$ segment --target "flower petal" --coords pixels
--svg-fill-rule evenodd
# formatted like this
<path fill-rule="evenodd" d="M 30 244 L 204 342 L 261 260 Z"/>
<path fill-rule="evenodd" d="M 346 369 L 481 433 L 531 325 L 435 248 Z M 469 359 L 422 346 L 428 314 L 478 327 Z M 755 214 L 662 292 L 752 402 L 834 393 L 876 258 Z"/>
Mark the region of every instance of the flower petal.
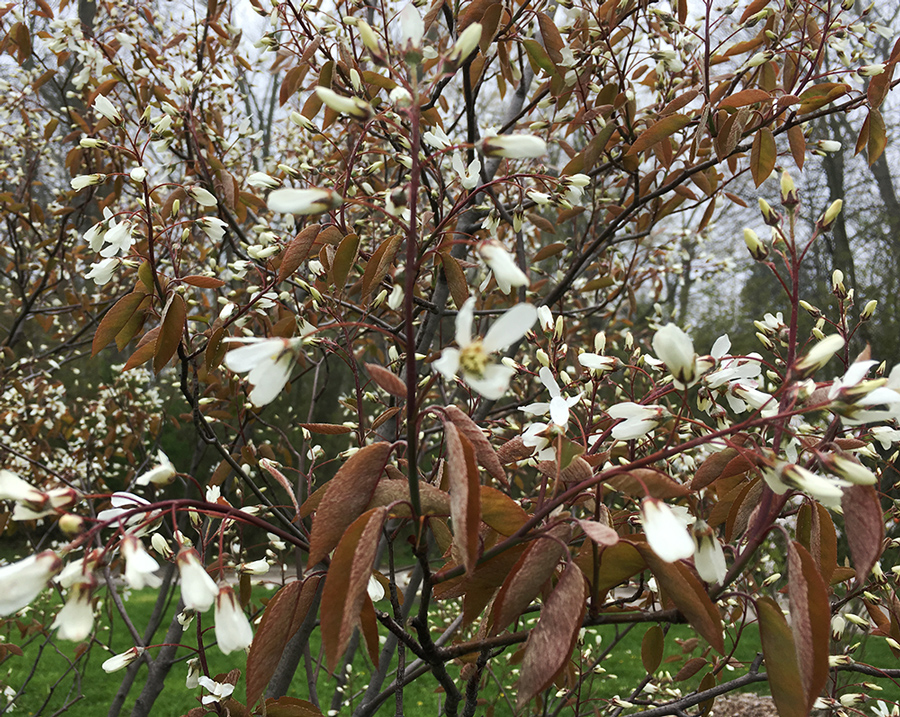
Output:
<path fill-rule="evenodd" d="M 532 304 L 520 303 L 513 307 L 496 320 L 489 329 L 483 341 L 483 349 L 488 353 L 500 351 L 522 338 L 531 328 L 537 319 L 537 310 Z"/>

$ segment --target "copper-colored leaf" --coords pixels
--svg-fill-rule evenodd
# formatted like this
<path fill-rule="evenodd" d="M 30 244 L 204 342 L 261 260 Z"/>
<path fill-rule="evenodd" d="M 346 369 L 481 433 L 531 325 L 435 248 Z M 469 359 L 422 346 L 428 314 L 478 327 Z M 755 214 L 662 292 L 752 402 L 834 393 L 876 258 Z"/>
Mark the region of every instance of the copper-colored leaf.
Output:
<path fill-rule="evenodd" d="M 203 288 L 212 289 L 224 286 L 226 282 L 221 279 L 213 277 L 198 275 L 190 275 L 181 278 L 181 281 L 185 283 L 196 287 Z"/>
<path fill-rule="evenodd" d="M 292 275 L 309 255 L 314 242 L 321 228 L 320 224 L 311 224 L 300 231 L 288 245 L 282 253 L 277 280 L 280 282 Z M 314 93 L 311 97 L 317 97 Z"/>
<path fill-rule="evenodd" d="M 92 345 L 92 357 L 110 343 L 128 322 L 146 296 L 143 292 L 131 292 L 117 301 L 115 305 L 108 310 L 101 321 L 95 333 Z"/>
<path fill-rule="evenodd" d="M 816 563 L 817 568 L 826 584 L 830 583 L 831 577 L 837 567 L 837 536 L 832 517 L 827 509 L 818 502 L 802 504 L 798 513 L 796 534 L 799 541 L 809 552 Z"/>
<path fill-rule="evenodd" d="M 802 115 L 824 106 L 830 103 L 850 90 L 850 86 L 843 83 L 823 83 L 812 86 L 800 95 L 801 104 L 798 112 Z"/>
<path fill-rule="evenodd" d="M 770 0 L 753 0 L 747 7 L 741 17 L 740 24 L 742 24 L 746 21 L 753 15 L 765 8 L 769 4 Z"/>
<path fill-rule="evenodd" d="M 579 524 L 589 538 L 598 545 L 608 547 L 616 544 L 619 539 L 618 533 L 610 526 L 600 522 L 589 520 L 578 520 Z"/>
<path fill-rule="evenodd" d="M 753 463 L 735 448 L 731 447 L 712 454 L 703 462 L 696 472 L 690 486 L 692 491 L 696 491 L 708 486 L 720 478 L 729 478 L 744 472 L 753 467 Z"/>
<path fill-rule="evenodd" d="M 880 157 L 884 150 L 886 145 L 886 129 L 884 120 L 879 110 L 872 108 L 869 114 L 869 132 L 867 140 L 867 157 L 870 167 Z"/>
<path fill-rule="evenodd" d="M 689 116 L 676 113 L 665 117 L 656 122 L 651 126 L 640 134 L 635 141 L 626 154 L 626 156 L 632 156 L 648 149 L 658 142 L 662 141 L 687 126 L 691 120 Z"/>
<path fill-rule="evenodd" d="M 389 370 L 377 364 L 371 363 L 366 363 L 365 367 L 370 376 L 375 383 L 390 394 L 398 398 L 405 399 L 407 396 L 407 387 L 405 382 L 395 374 Z"/>
<path fill-rule="evenodd" d="M 361 301 L 365 301 L 386 276 L 394 260 L 402 238 L 401 234 L 396 234 L 383 241 L 371 256 L 365 268 L 362 280 Z"/>
<path fill-rule="evenodd" d="M 276 699 L 272 698 L 265 700 L 265 711 L 262 713 L 269 717 L 322 717 L 322 713 L 314 704 L 302 699 L 286 696 L 284 696 Z M 203 714 L 209 714 L 204 708 Z"/>
<path fill-rule="evenodd" d="M 566 46 L 558 29 L 551 18 L 543 12 L 538 12 L 537 15 L 541 34 L 544 41 L 544 47 L 553 63 L 557 66 L 562 60 L 561 50 Z"/>
<path fill-rule="evenodd" d="M 314 565 L 323 559 L 338 543 L 348 526 L 360 516 L 370 501 L 391 451 L 391 446 L 386 442 L 379 442 L 360 449 L 345 462 L 328 484 L 314 518 L 310 537 L 309 564 Z"/>
<path fill-rule="evenodd" d="M 564 546 L 570 535 L 570 527 L 566 524 L 560 524 L 551 529 L 546 536 L 537 538 L 527 547 L 525 552 L 511 570 L 497 594 L 493 605 L 491 630 L 493 634 L 499 633 L 520 616 L 531 603 L 554 573 L 565 552 Z"/>
<path fill-rule="evenodd" d="M 767 92 L 756 88 L 752 88 L 743 90 L 727 96 L 719 103 L 718 109 L 729 108 L 737 108 L 761 102 L 764 102 L 772 99 L 771 95 Z"/>
<path fill-rule="evenodd" d="M 521 709 L 535 696 L 546 688 L 570 658 L 582 621 L 585 609 L 585 583 L 581 571 L 570 562 L 544 606 L 537 624 L 530 634 L 527 642 L 518 686 L 517 709 Z"/>
<path fill-rule="evenodd" d="M 845 530 L 858 581 L 864 581 L 881 554 L 884 537 L 884 528 L 883 515 L 877 493 L 872 486 L 854 485 L 844 489 L 841 505 L 844 513 Z"/>
<path fill-rule="evenodd" d="M 462 307 L 469 295 L 469 290 L 464 271 L 460 265 L 458 260 L 448 252 L 442 252 L 439 254 L 445 278 L 448 284 L 454 302 L 458 308 Z"/>
<path fill-rule="evenodd" d="M 263 694 L 276 669 L 286 645 L 300 627 L 313 603 L 321 579 L 321 575 L 313 575 L 305 580 L 288 583 L 273 596 L 266 607 L 251 644 L 247 659 L 246 681 L 248 706 L 253 706 Z"/>
<path fill-rule="evenodd" d="M 185 329 L 186 307 L 184 300 L 180 294 L 172 293 L 162 316 L 160 331 L 156 344 L 153 366 L 155 372 L 159 373 L 174 355 L 181 341 Z"/>
<path fill-rule="evenodd" d="M 646 632 L 642 640 L 641 653 L 642 663 L 648 674 L 652 674 L 657 670 L 661 663 L 664 649 L 664 634 L 659 625 L 652 625 Z"/>
<path fill-rule="evenodd" d="M 261 459 L 258 464 L 264 470 L 272 476 L 287 493 L 295 509 L 295 513 L 299 516 L 299 506 L 291 483 L 283 473 L 277 468 L 273 462 L 267 459 Z"/>
<path fill-rule="evenodd" d="M 674 682 L 679 682 L 689 679 L 695 675 L 704 667 L 709 664 L 705 658 L 699 657 L 694 657 L 689 660 L 676 674 L 673 678 Z"/>
<path fill-rule="evenodd" d="M 359 247 L 359 237 L 352 233 L 345 236 L 339 245 L 335 253 L 331 269 L 331 275 L 333 282 L 333 288 L 338 292 L 342 291 L 346 283 L 351 268 L 356 260 L 357 254 Z"/>
<path fill-rule="evenodd" d="M 606 483 L 614 489 L 633 497 L 645 497 L 649 491 L 650 496 L 662 500 L 687 496 L 691 492 L 689 487 L 678 483 L 662 472 L 652 469 L 636 469 L 610 478 Z"/>
<path fill-rule="evenodd" d="M 313 433 L 324 435 L 339 435 L 352 432 L 353 429 L 347 426 L 337 424 L 315 423 L 300 423 L 299 426 Z"/>
<path fill-rule="evenodd" d="M 394 517 L 411 517 L 409 484 L 407 480 L 393 479 L 382 479 L 378 483 L 367 507 L 371 508 L 381 506 L 393 505 L 390 514 Z M 446 516 L 450 514 L 450 495 L 429 483 L 419 482 L 419 494 L 421 511 L 423 515 L 431 515 Z"/>
<path fill-rule="evenodd" d="M 497 480 L 503 485 L 507 485 L 506 475 L 499 457 L 490 442 L 476 422 L 471 419 L 467 414 L 455 406 L 446 406 L 443 414 L 452 421 L 462 434 L 466 436 L 473 448 L 478 463 L 482 466 Z"/>
<path fill-rule="evenodd" d="M 799 668 L 809 710 L 826 685 L 829 672 L 830 618 L 830 607 L 826 585 L 818 571 L 811 556 L 800 543 L 793 542 L 788 545 L 788 567 L 789 571 L 788 590 L 792 629 L 799 662 Z"/>
<path fill-rule="evenodd" d="M 668 563 L 660 559 L 648 545 L 640 545 L 641 552 L 648 566 L 655 577 L 659 586 L 684 616 L 692 627 L 718 652 L 723 653 L 724 647 L 723 630 L 721 617 L 716 607 L 710 599 L 703 585 L 685 564 L 680 562 Z"/>
<path fill-rule="evenodd" d="M 780 608 L 772 598 L 759 598 L 756 603 L 761 642 L 771 693 L 780 717 L 808 717 L 807 701 L 800 676 L 795 645 L 790 630 Z"/>
<path fill-rule="evenodd" d="M 777 151 L 774 136 L 770 129 L 763 127 L 756 134 L 752 143 L 750 163 L 750 170 L 756 187 L 760 186 L 770 175 L 774 169 L 777 156 Z"/>
<path fill-rule="evenodd" d="M 454 545 L 466 569 L 467 574 L 471 574 L 477 561 L 479 548 L 480 500 L 478 470 L 471 444 L 452 422 L 445 422 L 444 427 L 447 468 L 451 501 L 450 508 L 453 525 L 453 535 Z"/>
<path fill-rule="evenodd" d="M 380 507 L 366 512 L 354 521 L 343 535 L 335 551 L 326 577 L 322 595 L 321 618 L 321 635 L 329 671 L 333 672 L 346 649 L 354 629 L 358 623 L 364 600 L 367 596 L 367 585 L 373 569 L 378 544 L 386 512 L 386 508 Z"/>
<path fill-rule="evenodd" d="M 153 334 L 152 339 L 147 341 L 142 341 L 134 352 L 125 363 L 122 370 L 126 371 L 141 365 L 152 358 L 155 354 L 156 346 L 156 338 L 159 326 L 146 334 L 144 338 Z"/>
<path fill-rule="evenodd" d="M 800 125 L 794 125 L 787 130 L 788 137 L 791 154 L 798 169 L 802 170 L 805 161 L 806 145 L 806 138 Z"/>
<path fill-rule="evenodd" d="M 502 535 L 509 536 L 516 532 L 528 520 L 529 516 L 519 504 L 505 493 L 490 486 L 480 485 L 481 520 Z"/>

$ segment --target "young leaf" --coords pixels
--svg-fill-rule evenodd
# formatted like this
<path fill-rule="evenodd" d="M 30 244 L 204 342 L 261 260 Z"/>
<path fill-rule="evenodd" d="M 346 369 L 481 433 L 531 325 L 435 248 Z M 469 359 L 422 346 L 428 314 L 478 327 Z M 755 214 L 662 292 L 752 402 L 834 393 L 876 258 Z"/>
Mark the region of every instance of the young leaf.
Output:
<path fill-rule="evenodd" d="M 648 149 L 658 142 L 663 140 L 687 126 L 691 120 L 689 116 L 681 114 L 673 114 L 665 117 L 655 123 L 639 135 L 626 154 L 626 156 L 632 156 Z"/>
<path fill-rule="evenodd" d="M 322 227 L 318 224 L 311 224 L 299 232 L 282 253 L 277 280 L 281 282 L 291 276 L 308 257 L 314 242 Z M 313 93 L 312 98 L 317 96 Z"/>
<path fill-rule="evenodd" d="M 392 447 L 386 442 L 379 442 L 360 449 L 345 462 L 328 484 L 315 515 L 310 537 L 309 564 L 314 565 L 323 559 L 338 543 L 347 527 L 360 516 L 370 501 L 377 483 L 383 471 Z"/>
<path fill-rule="evenodd" d="M 769 128 L 763 127 L 755 134 L 751 149 L 750 170 L 756 187 L 760 186 L 770 175 L 774 168 L 777 157 L 777 151 L 774 136 Z"/>
<path fill-rule="evenodd" d="M 115 305 L 108 310 L 101 321 L 95 333 L 92 345 L 92 357 L 110 343 L 128 322 L 146 296 L 143 292 L 131 292 L 117 301 Z"/>
<path fill-rule="evenodd" d="M 643 665 L 648 674 L 653 674 L 658 668 L 662 661 L 664 646 L 664 635 L 662 629 L 657 625 L 652 625 L 646 632 L 642 640 L 641 655 Z"/>
<path fill-rule="evenodd" d="M 799 667 L 809 710 L 826 685 L 829 672 L 830 620 L 830 606 L 826 585 L 818 571 L 811 556 L 800 543 L 792 542 L 788 547 L 788 566 L 789 572 L 788 589 L 792 630 L 799 660 Z"/>
<path fill-rule="evenodd" d="M 407 397 L 407 390 L 406 383 L 398 376 L 389 370 L 377 364 L 371 363 L 366 363 L 365 367 L 370 376 L 375 383 L 394 397 L 404 399 Z"/>
<path fill-rule="evenodd" d="M 184 300 L 180 294 L 172 294 L 162 315 L 160 332 L 156 342 L 153 366 L 155 372 L 159 373 L 174 355 L 181 341 L 185 329 L 186 307 Z"/>
<path fill-rule="evenodd" d="M 386 512 L 384 506 L 370 510 L 362 515 L 347 529 L 336 548 L 326 577 L 322 595 L 321 620 L 321 634 L 326 656 L 326 664 L 329 671 L 334 672 L 356 626 L 367 594 L 368 581 L 373 569 L 375 557 Z"/>
<path fill-rule="evenodd" d="M 453 525 L 453 533 L 454 545 L 460 556 L 468 574 L 472 574 L 478 557 L 479 547 L 480 497 L 478 470 L 471 444 L 458 430 L 453 422 L 445 422 L 444 427 L 450 497 L 450 508 Z"/>
<path fill-rule="evenodd" d="M 774 701 L 780 717 L 807 717 L 809 713 L 798 666 L 796 650 L 790 630 L 780 608 L 772 598 L 760 598 L 756 602 L 761 642 L 766 668 L 766 672 Z"/>
<path fill-rule="evenodd" d="M 444 410 L 446 417 L 450 419 L 461 433 L 468 439 L 472 446 L 478 463 L 483 467 L 497 480 L 504 485 L 508 484 L 503 466 L 496 452 L 480 427 L 465 413 L 456 406 L 447 406 Z"/>
<path fill-rule="evenodd" d="M 519 504 L 505 493 L 490 486 L 480 485 L 481 520 L 502 535 L 508 536 L 513 534 L 527 521 L 529 516 Z"/>
<path fill-rule="evenodd" d="M 532 698 L 546 688 L 570 658 L 582 621 L 586 605 L 585 581 L 580 570 L 570 562 L 545 604 L 537 624 L 530 634 L 527 642 L 518 686 L 517 709 L 521 710 Z"/>
<path fill-rule="evenodd" d="M 287 584 L 274 595 L 266 607 L 250 647 L 247 659 L 247 706 L 253 706 L 263 694 L 275 671 L 288 642 L 300 627 L 312 606 L 322 578 L 320 575 L 314 575 L 302 581 L 298 580 Z"/>
<path fill-rule="evenodd" d="M 843 509 L 846 534 L 858 582 L 864 581 L 881 554 L 884 537 L 884 521 L 878 494 L 872 486 L 854 485 L 844 489 L 841 505 Z"/>

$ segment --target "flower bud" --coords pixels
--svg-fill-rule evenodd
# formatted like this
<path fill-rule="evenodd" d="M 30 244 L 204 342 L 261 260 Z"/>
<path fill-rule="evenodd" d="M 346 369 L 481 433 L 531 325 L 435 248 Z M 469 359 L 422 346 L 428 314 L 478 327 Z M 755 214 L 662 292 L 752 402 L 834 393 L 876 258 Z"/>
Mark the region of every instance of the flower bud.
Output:
<path fill-rule="evenodd" d="M 126 667 L 140 657 L 145 651 L 144 647 L 135 646 L 125 652 L 113 656 L 102 663 L 101 668 L 107 673 L 111 673 L 117 671 Z"/>
<path fill-rule="evenodd" d="M 846 298 L 847 292 L 843 282 L 844 276 L 842 271 L 837 269 L 833 271 L 832 278 L 832 292 L 840 298 Z"/>
<path fill-rule="evenodd" d="M 765 199 L 759 197 L 758 204 L 765 223 L 770 226 L 776 226 L 779 218 L 778 214 L 769 204 Z"/>
<path fill-rule="evenodd" d="M 858 73 L 862 76 L 867 77 L 871 77 L 879 75 L 885 72 L 887 66 L 883 63 L 869 65 L 863 66 L 858 69 Z"/>
<path fill-rule="evenodd" d="M 482 24 L 475 22 L 468 25 L 459 36 L 454 46 L 451 50 L 447 58 L 447 62 L 453 65 L 458 65 L 466 60 L 478 46 L 482 35 Z"/>
<path fill-rule="evenodd" d="M 368 102 L 356 97 L 348 97 L 341 95 L 326 87 L 320 86 L 316 88 L 316 93 L 319 99 L 329 108 L 340 114 L 345 114 L 364 121 L 369 119 L 374 114 L 371 106 Z"/>
<path fill-rule="evenodd" d="M 114 124 L 118 124 L 122 122 L 122 116 L 111 102 L 103 95 L 97 95 L 93 104 L 93 109 L 99 114 Z"/>
<path fill-rule="evenodd" d="M 60 517 L 58 524 L 59 528 L 66 536 L 73 537 L 82 533 L 85 527 L 85 518 L 71 513 L 66 513 Z"/>
<path fill-rule="evenodd" d="M 786 171 L 781 174 L 780 186 L 781 188 L 781 197 L 782 205 L 788 208 L 796 206 L 799 202 L 796 188 L 792 178 Z"/>
<path fill-rule="evenodd" d="M 860 316 L 861 320 L 865 321 L 870 319 L 874 314 L 877 307 L 877 300 L 874 299 L 867 302 Z"/>
<path fill-rule="evenodd" d="M 533 135 L 516 134 L 487 137 L 482 142 L 482 150 L 485 156 L 494 157 L 500 157 L 520 159 L 541 157 L 547 153 L 547 147 L 544 140 Z"/>
<path fill-rule="evenodd" d="M 760 261 L 764 260 L 768 255 L 768 249 L 753 229 L 745 228 L 743 233 L 745 243 L 751 255 L 755 260 Z"/>
<path fill-rule="evenodd" d="M 841 211 L 843 203 L 841 199 L 837 199 L 829 206 L 820 219 L 819 223 L 823 231 L 828 231 L 831 227 L 839 215 Z"/>

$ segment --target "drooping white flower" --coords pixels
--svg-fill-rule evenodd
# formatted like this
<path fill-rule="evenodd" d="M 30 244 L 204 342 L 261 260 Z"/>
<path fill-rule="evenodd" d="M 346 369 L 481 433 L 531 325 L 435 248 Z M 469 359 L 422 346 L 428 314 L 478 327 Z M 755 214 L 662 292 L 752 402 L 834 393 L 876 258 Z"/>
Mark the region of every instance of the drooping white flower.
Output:
<path fill-rule="evenodd" d="M 96 285 L 100 286 L 104 285 L 110 281 L 116 269 L 121 262 L 116 258 L 108 258 L 91 265 L 91 270 L 84 276 L 94 281 Z"/>
<path fill-rule="evenodd" d="M 121 254 L 123 255 L 128 253 L 134 241 L 132 233 L 132 224 L 128 221 L 117 222 L 114 220 L 110 220 L 108 229 L 103 236 L 104 246 L 99 253 L 103 258 L 110 258 Z"/>
<path fill-rule="evenodd" d="M 521 409 L 527 415 L 545 415 L 549 413 L 552 423 L 561 428 L 566 429 L 569 416 L 569 409 L 580 401 L 581 393 L 573 397 L 563 397 L 560 389 L 551 370 L 547 367 L 542 367 L 539 372 L 539 378 L 550 394 L 551 398 L 550 402 L 538 402 L 530 404 Z"/>
<path fill-rule="evenodd" d="M 669 506 L 661 501 L 651 497 L 643 498 L 641 509 L 641 518 L 648 544 L 653 551 L 663 560 L 667 562 L 674 562 L 692 557 L 695 550 L 695 544 L 685 524 L 680 520 Z"/>
<path fill-rule="evenodd" d="M 452 168 L 459 178 L 464 189 L 471 190 L 477 186 L 480 178 L 481 162 L 477 154 L 467 168 L 465 165 L 461 153 L 457 151 L 453 153 L 451 164 Z"/>
<path fill-rule="evenodd" d="M 371 105 L 367 102 L 357 97 L 341 95 L 327 87 L 318 86 L 315 91 L 321 102 L 334 111 L 340 114 L 345 114 L 354 118 L 362 120 L 367 120 L 374 114 Z"/>
<path fill-rule="evenodd" d="M 157 464 L 151 469 L 140 475 L 135 481 L 136 485 L 148 485 L 152 484 L 160 487 L 168 485 L 174 481 L 177 472 L 167 455 L 160 449 L 157 453 Z"/>
<path fill-rule="evenodd" d="M 423 142 L 434 149 L 441 150 L 447 149 L 452 143 L 449 137 L 439 125 L 435 124 L 432 130 L 425 132 L 422 136 Z"/>
<path fill-rule="evenodd" d="M 270 563 L 265 558 L 254 561 L 243 563 L 240 567 L 240 572 L 251 575 L 264 575 L 270 570 Z"/>
<path fill-rule="evenodd" d="M 253 638 L 252 628 L 231 587 L 227 586 L 221 586 L 216 597 L 215 622 L 215 633 L 219 649 L 226 655 L 236 651 L 248 649 Z"/>
<path fill-rule="evenodd" d="M 52 551 L 45 551 L 39 554 L 32 555 L 22 560 L 0 567 L 0 616 L 6 616 L 14 613 L 31 603 L 47 585 L 52 577 L 58 573 L 62 566 L 62 562 L 57 554 Z"/>
<path fill-rule="evenodd" d="M 51 628 L 58 629 L 57 636 L 60 639 L 77 642 L 81 642 L 89 636 L 93 626 L 94 617 L 91 599 L 92 585 L 85 583 L 78 583 L 68 590 L 66 603 L 57 615 Z"/>
<path fill-rule="evenodd" d="M 198 220 L 198 223 L 205 234 L 211 239 L 216 242 L 221 241 L 224 237 L 227 224 L 222 220 L 217 217 L 209 216 L 204 216 Z"/>
<path fill-rule="evenodd" d="M 146 587 L 154 588 L 161 586 L 162 579 L 154 573 L 159 569 L 158 563 L 147 552 L 139 539 L 131 534 L 125 534 L 120 543 L 122 554 L 126 563 L 124 577 L 128 585 L 134 589 L 140 589 Z"/>
<path fill-rule="evenodd" d="M 456 42 L 447 57 L 447 62 L 451 64 L 457 64 L 467 59 L 478 46 L 481 39 L 483 28 L 482 23 L 472 22 L 460 33 Z"/>
<path fill-rule="evenodd" d="M 276 188 L 281 185 L 281 181 L 263 172 L 254 172 L 247 176 L 247 182 L 250 186 L 258 188 Z"/>
<path fill-rule="evenodd" d="M 839 509 L 844 487 L 851 485 L 848 481 L 836 478 L 827 478 L 814 473 L 803 467 L 792 463 L 778 463 L 775 467 L 762 469 L 762 475 L 770 489 L 775 493 L 781 495 L 787 492 L 791 488 L 797 489 L 811 496 L 828 508 Z"/>
<path fill-rule="evenodd" d="M 845 342 L 844 338 L 838 334 L 832 334 L 824 338 L 811 348 L 809 352 L 795 363 L 794 369 L 797 374 L 802 377 L 807 377 L 813 374 L 817 370 L 822 367 L 844 346 Z"/>
<path fill-rule="evenodd" d="M 203 687 L 211 693 L 202 697 L 202 704 L 206 705 L 215 703 L 227 698 L 234 692 L 234 685 L 227 683 L 219 683 L 206 676 L 199 676 L 197 679 L 197 684 Z"/>
<path fill-rule="evenodd" d="M 339 194 L 331 190 L 316 188 L 300 189 L 284 188 L 272 191 L 268 196 L 267 205 L 271 211 L 299 215 L 313 215 L 323 213 L 341 206 L 343 199 Z"/>
<path fill-rule="evenodd" d="M 517 265 L 513 257 L 498 240 L 490 239 L 479 243 L 476 250 L 478 254 L 491 270 L 499 288 L 504 294 L 509 295 L 513 287 L 529 286 L 529 280 L 527 276 Z"/>
<path fill-rule="evenodd" d="M 43 492 L 35 488 L 16 474 L 6 469 L 0 469 L 0 500 L 10 500 L 18 502 L 34 502 L 39 503 L 43 501 L 44 497 Z"/>
<path fill-rule="evenodd" d="M 93 109 L 99 114 L 113 123 L 117 124 L 122 122 L 122 116 L 110 100 L 106 96 L 98 94 L 93 103 Z"/>
<path fill-rule="evenodd" d="M 196 185 L 194 185 L 187 188 L 188 193 L 194 198 L 197 203 L 204 207 L 212 207 L 217 206 L 217 199 L 213 194 L 204 188 Z"/>
<path fill-rule="evenodd" d="M 226 367 L 236 373 L 249 372 L 247 379 L 253 387 L 249 397 L 251 402 L 258 407 L 264 406 L 273 401 L 281 392 L 288 380 L 297 358 L 297 351 L 304 341 L 302 337 L 287 339 L 277 337 L 268 339 L 256 338 L 234 338 L 227 341 L 247 344 L 226 353 L 224 360 Z"/>
<path fill-rule="evenodd" d="M 424 21 L 413 3 L 408 3 L 399 14 L 400 41 L 398 46 L 402 52 L 407 53 L 413 52 L 417 53 L 420 49 L 425 30 Z"/>
<path fill-rule="evenodd" d="M 113 656 L 102 663 L 101 667 L 105 672 L 110 673 L 123 669 L 139 658 L 145 651 L 144 647 L 135 646 L 124 652 Z"/>
<path fill-rule="evenodd" d="M 176 562 L 181 578 L 181 596 L 186 608 L 200 612 L 205 612 L 213 605 L 219 590 L 215 582 L 209 575 L 201 563 L 196 550 L 183 548 L 178 554 Z"/>
<path fill-rule="evenodd" d="M 487 137 L 482 142 L 482 150 L 485 156 L 522 159 L 527 158 L 535 158 L 543 156 L 547 153 L 547 146 L 544 140 L 534 135 L 518 134 L 503 135 Z"/>
<path fill-rule="evenodd" d="M 670 323 L 658 330 L 654 336 L 652 344 L 657 357 L 665 363 L 667 368 L 673 377 L 676 387 L 684 389 L 694 384 L 702 371 L 699 360 L 690 337 L 676 325 Z"/>
<path fill-rule="evenodd" d="M 385 590 L 382 584 L 374 575 L 370 575 L 367 585 L 367 593 L 369 597 L 373 602 L 377 602 L 381 600 L 385 597 Z"/>
<path fill-rule="evenodd" d="M 578 362 L 584 367 L 590 370 L 603 371 L 610 371 L 616 368 L 621 364 L 620 360 L 615 357 L 604 356 L 596 353 L 585 352 L 578 355 Z"/>
<path fill-rule="evenodd" d="M 200 685 L 199 679 L 201 675 L 200 668 L 199 658 L 192 658 L 187 661 L 188 672 L 186 678 L 186 688 L 190 690 L 195 689 Z"/>
<path fill-rule="evenodd" d="M 97 185 L 103 183 L 106 179 L 106 175 L 101 173 L 94 173 L 96 174 L 83 175 L 79 175 L 71 179 L 70 183 L 73 189 L 79 191 L 89 186 Z"/>
<path fill-rule="evenodd" d="M 97 517 L 99 521 L 113 521 L 117 519 L 128 512 L 141 507 L 150 505 L 149 501 L 139 496 L 129 492 L 123 491 L 113 493 L 110 499 L 112 507 L 104 510 L 99 513 Z M 140 512 L 130 516 L 126 522 L 126 525 L 131 526 L 135 525 L 147 519 L 147 514 Z"/>
<path fill-rule="evenodd" d="M 835 475 L 852 483 L 860 485 L 875 485 L 879 480 L 874 473 L 859 462 L 848 456 L 840 453 L 819 453 L 818 458 L 823 467 Z"/>
<path fill-rule="evenodd" d="M 613 438 L 623 441 L 631 440 L 642 437 L 651 431 L 655 429 L 664 416 L 665 410 L 659 405 L 644 405 L 631 402 L 624 402 L 608 408 L 607 412 L 610 417 L 616 419 L 625 419 L 624 421 L 615 425 L 612 430 L 611 434 Z"/>
<path fill-rule="evenodd" d="M 471 388 L 489 400 L 497 400 L 505 393 L 515 372 L 513 368 L 491 361 L 491 354 L 501 351 L 524 336 L 537 319 L 537 312 L 534 306 L 523 303 L 517 304 L 494 322 L 483 339 L 472 336 L 475 299 L 470 297 L 464 304 L 456 316 L 456 341 L 459 348 L 444 348 L 441 357 L 431 365 L 448 380 L 454 379 L 460 371 L 464 380 Z"/>
<path fill-rule="evenodd" d="M 698 573 L 703 580 L 708 583 L 722 583 L 727 573 L 724 551 L 713 531 L 705 522 L 698 520 L 694 523 L 693 534 L 696 545 L 694 556 L 694 563 Z"/>

